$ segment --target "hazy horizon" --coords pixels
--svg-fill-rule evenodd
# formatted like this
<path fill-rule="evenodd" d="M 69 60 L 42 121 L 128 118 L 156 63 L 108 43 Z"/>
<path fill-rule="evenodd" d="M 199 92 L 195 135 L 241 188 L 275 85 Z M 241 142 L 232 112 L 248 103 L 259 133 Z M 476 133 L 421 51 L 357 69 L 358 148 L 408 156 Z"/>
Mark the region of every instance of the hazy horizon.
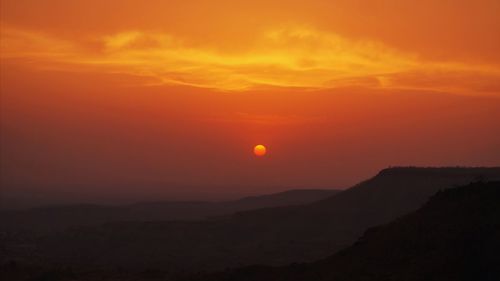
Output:
<path fill-rule="evenodd" d="M 0 208 L 13 209 L 18 209 L 49 206 L 54 205 L 94 204 L 107 205 L 125 205 L 139 203 L 164 202 L 184 202 L 197 201 L 218 202 L 236 200 L 249 197 L 275 194 L 288 191 L 297 190 L 342 190 L 352 186 L 339 187 L 331 186 L 271 186 L 264 188 L 257 188 L 254 186 L 237 186 L 237 191 L 230 191 L 234 186 L 187 186 L 171 184 L 144 184 L 124 185 L 109 186 L 102 188 L 107 190 L 126 187 L 135 190 L 142 190 L 139 192 L 132 192 L 118 195 L 114 194 L 103 194 L 102 192 L 96 191 L 89 193 L 77 193 L 82 186 L 76 185 L 53 187 L 36 187 L 18 186 L 2 191 L 2 198 L 0 198 Z"/>
<path fill-rule="evenodd" d="M 50 206 L 55 206 L 87 204 L 93 204 L 113 206 L 117 206 L 141 203 L 166 202 L 223 202 L 258 196 L 262 196 L 297 190 L 346 190 L 375 176 L 385 169 L 404 168 L 500 168 L 500 166 L 478 166 L 474 167 L 456 166 L 439 166 L 435 167 L 427 166 L 420 167 L 414 166 L 388 166 L 370 175 L 343 186 L 246 186 L 242 185 L 234 186 L 193 186 L 170 183 L 140 183 L 109 186 L 105 186 L 98 190 L 93 190 L 86 193 L 81 191 L 86 186 L 80 185 L 42 187 L 32 186 L 16 186 L 12 188 L 3 189 L 1 194 L 0 203 L 0 209 L 25 209 Z M 128 193 L 115 194 L 117 193 L 106 194 L 101 190 L 114 190 L 118 188 L 125 189 Z"/>

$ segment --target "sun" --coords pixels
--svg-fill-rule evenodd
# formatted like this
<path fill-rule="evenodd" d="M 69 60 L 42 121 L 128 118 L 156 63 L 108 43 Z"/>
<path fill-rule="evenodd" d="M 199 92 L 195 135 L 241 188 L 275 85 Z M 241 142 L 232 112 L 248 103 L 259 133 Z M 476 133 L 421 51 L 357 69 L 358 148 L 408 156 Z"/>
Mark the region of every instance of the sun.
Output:
<path fill-rule="evenodd" d="M 264 145 L 260 144 L 258 145 L 256 145 L 253 150 L 255 155 L 258 156 L 262 156 L 266 155 L 267 151 L 267 149 Z"/>

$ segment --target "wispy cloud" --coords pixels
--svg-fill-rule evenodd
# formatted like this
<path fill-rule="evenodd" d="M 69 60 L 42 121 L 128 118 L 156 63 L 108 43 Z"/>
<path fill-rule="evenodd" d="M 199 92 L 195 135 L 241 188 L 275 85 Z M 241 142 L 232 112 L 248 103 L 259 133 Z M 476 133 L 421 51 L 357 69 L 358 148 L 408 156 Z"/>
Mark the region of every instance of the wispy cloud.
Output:
<path fill-rule="evenodd" d="M 1 58 L 28 61 L 35 65 L 64 70 L 80 70 L 107 73 L 121 73 L 151 77 L 159 84 L 180 84 L 229 91 L 243 90 L 254 87 L 270 86 L 275 87 L 326 88 L 352 86 L 424 89 L 470 93 L 479 92 L 499 92 L 500 69 L 496 66 L 450 62 L 425 61 L 416 55 L 403 52 L 380 43 L 364 40 L 352 40 L 332 33 L 319 31 L 314 28 L 296 26 L 284 28 L 274 29 L 264 33 L 244 50 L 230 52 L 211 47 L 189 45 L 181 39 L 168 34 L 132 30 L 85 40 L 70 41 L 44 34 L 12 28 L 1 28 Z"/>

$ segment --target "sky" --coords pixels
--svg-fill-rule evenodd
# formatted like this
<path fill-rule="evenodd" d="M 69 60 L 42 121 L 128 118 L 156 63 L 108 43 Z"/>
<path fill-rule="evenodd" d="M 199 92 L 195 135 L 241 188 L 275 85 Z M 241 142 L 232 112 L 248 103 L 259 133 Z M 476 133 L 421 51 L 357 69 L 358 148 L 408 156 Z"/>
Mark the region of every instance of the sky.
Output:
<path fill-rule="evenodd" d="M 390 166 L 500 166 L 500 22 L 500 2 L 496 0 L 458 1 L 356 0 L 264 1 L 219 0 L 147 1 L 73 0 L 0 0 L 1 175 L 3 197 L 35 200 L 84 200 L 217 199 L 273 192 L 294 188 L 346 188 Z M 258 144 L 266 145 L 268 154 L 256 158 L 252 148 Z"/>

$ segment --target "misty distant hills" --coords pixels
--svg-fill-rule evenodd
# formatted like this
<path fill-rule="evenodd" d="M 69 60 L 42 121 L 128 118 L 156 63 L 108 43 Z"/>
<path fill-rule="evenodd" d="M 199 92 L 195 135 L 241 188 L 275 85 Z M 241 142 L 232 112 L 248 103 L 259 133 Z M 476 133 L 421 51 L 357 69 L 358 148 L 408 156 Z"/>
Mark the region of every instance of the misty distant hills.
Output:
<path fill-rule="evenodd" d="M 315 189 L 298 189 L 273 194 L 247 197 L 238 200 L 217 202 L 191 201 L 182 201 L 148 202 L 122 206 L 112 206 L 85 204 L 42 207 L 24 210 L 0 211 L 0 230 L 22 230 L 55 231 L 74 226 L 98 225 L 109 222 L 124 221 L 152 221 L 204 219 L 212 217 L 228 215 L 240 211 L 270 207 L 287 206 L 311 203 L 331 196 L 339 192 L 339 190 Z"/>
<path fill-rule="evenodd" d="M 451 189 L 436 194 L 420 209 L 388 224 L 371 228 L 353 245 L 323 260 L 307 264 L 295 264 L 283 267 L 253 266 L 185 280 L 214 281 L 350 281 L 374 280 L 395 281 L 405 280 L 409 281 L 474 280 L 500 280 L 500 268 L 498 262 L 498 253 L 500 253 L 500 182 L 478 183 Z"/>
<path fill-rule="evenodd" d="M 39 258 L 50 264 L 70 264 L 74 266 L 93 267 L 162 268 L 168 270 L 210 270 L 254 264 L 282 265 L 294 262 L 307 262 L 324 258 L 354 243 L 368 228 L 388 222 L 417 209 L 438 191 L 459 185 L 466 184 L 479 179 L 488 180 L 500 179 L 500 168 L 391 168 L 382 171 L 373 178 L 328 198 L 308 204 L 293 206 L 268 208 L 237 213 L 231 216 L 212 220 L 164 222 L 125 222 L 78 228 L 45 237 L 33 243 L 33 248 Z"/>

